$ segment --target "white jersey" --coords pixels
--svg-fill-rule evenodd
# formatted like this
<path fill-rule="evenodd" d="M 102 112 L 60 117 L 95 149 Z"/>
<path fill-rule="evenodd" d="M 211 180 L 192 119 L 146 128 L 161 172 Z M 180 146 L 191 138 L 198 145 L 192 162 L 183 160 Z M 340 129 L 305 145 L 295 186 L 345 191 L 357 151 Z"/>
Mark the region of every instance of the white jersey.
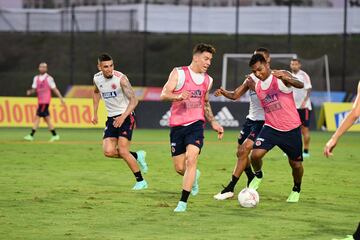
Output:
<path fill-rule="evenodd" d="M 311 102 L 309 97 L 304 106 L 305 107 L 301 107 L 302 104 L 307 94 L 307 91 L 312 88 L 311 82 L 310 78 L 307 73 L 302 70 L 300 70 L 295 74 L 296 73 L 292 73 L 298 80 L 304 83 L 304 88 L 300 89 L 296 88 L 293 88 L 293 93 L 296 106 L 297 109 L 303 108 L 307 109 L 312 110 Z"/>
<path fill-rule="evenodd" d="M 100 92 L 100 94 L 105 103 L 106 108 L 108 113 L 108 117 L 113 117 L 121 114 L 125 112 L 127 108 L 129 103 L 129 99 L 124 95 L 122 88 L 120 84 L 120 80 L 124 74 L 120 72 L 114 70 L 112 78 L 105 78 L 102 72 L 100 72 L 94 75 L 94 83 L 97 87 Z"/>
<path fill-rule="evenodd" d="M 175 88 L 175 91 L 180 90 L 183 86 L 185 82 L 185 74 L 184 70 L 180 67 L 179 67 L 177 68 L 176 68 L 178 75 L 178 80 L 177 84 Z M 196 84 L 202 84 L 205 79 L 205 73 L 196 73 L 193 71 L 192 71 L 190 67 L 188 67 L 191 77 Z M 209 76 L 209 91 L 212 86 L 213 80 L 213 78 Z"/>
<path fill-rule="evenodd" d="M 37 88 L 37 78 L 38 80 L 38 77 L 41 82 L 45 80 L 47 76 L 47 81 L 51 89 L 57 88 L 56 87 L 56 85 L 53 77 L 46 73 L 41 75 L 36 75 L 33 79 L 32 88 L 35 89 Z"/>
<path fill-rule="evenodd" d="M 249 104 L 250 102 L 249 109 L 249 113 L 246 118 L 247 118 L 254 121 L 260 121 L 258 120 L 264 121 L 265 119 L 264 111 L 258 98 L 256 92 L 250 89 L 249 90 L 250 99 Z M 253 73 L 249 75 L 255 82 L 255 86 L 259 80 L 260 81 Z"/>

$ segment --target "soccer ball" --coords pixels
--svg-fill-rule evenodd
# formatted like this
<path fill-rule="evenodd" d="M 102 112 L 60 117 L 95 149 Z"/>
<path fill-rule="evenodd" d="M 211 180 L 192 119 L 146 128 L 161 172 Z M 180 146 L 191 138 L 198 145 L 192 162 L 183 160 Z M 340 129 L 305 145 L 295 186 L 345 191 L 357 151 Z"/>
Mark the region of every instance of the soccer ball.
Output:
<path fill-rule="evenodd" d="M 249 208 L 251 208 L 256 207 L 256 206 L 259 202 L 259 195 L 257 191 L 253 189 L 249 188 L 244 188 L 238 195 L 238 199 L 239 203 L 242 207 Z"/>

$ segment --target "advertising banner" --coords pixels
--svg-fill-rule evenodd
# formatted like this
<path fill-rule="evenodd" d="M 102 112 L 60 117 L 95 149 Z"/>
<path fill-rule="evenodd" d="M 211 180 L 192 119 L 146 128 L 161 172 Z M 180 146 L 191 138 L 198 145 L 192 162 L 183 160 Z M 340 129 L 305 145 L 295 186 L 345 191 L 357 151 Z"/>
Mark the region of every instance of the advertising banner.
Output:
<path fill-rule="evenodd" d="M 345 118 L 349 113 L 352 108 L 353 103 L 324 103 L 321 112 L 318 124 L 321 126 L 326 124 L 326 126 L 327 130 L 331 131 L 335 131 L 340 125 L 344 120 Z M 350 131 L 360 131 L 360 118 L 358 119 L 357 119 L 353 125 L 349 130 Z"/>
<path fill-rule="evenodd" d="M 56 127 L 67 128 L 104 128 L 107 114 L 105 109 L 103 103 L 100 103 L 98 113 L 99 122 L 96 126 L 91 123 L 91 119 L 93 115 L 92 99 L 77 99 L 65 98 L 66 105 L 62 105 L 59 99 L 53 98 L 49 106 L 49 110 L 52 121 Z M 31 127 L 37 110 L 37 98 L 17 97 L 0 97 L 0 127 Z M 45 128 L 46 124 L 42 119 L 40 126 Z"/>

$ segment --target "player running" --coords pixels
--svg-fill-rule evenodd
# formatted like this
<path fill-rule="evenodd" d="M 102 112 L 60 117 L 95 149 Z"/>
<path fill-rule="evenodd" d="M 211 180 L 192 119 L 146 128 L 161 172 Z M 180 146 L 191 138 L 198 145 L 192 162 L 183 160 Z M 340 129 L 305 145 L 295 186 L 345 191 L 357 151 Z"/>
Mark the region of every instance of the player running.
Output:
<path fill-rule="evenodd" d="M 51 120 L 49 111 L 49 107 L 51 100 L 51 91 L 53 91 L 56 96 L 60 98 L 62 104 L 65 104 L 64 100 L 60 92 L 57 88 L 54 80 L 52 76 L 47 73 L 48 69 L 47 63 L 44 62 L 40 63 L 38 68 L 39 72 L 39 75 L 36 75 L 33 79 L 32 88 L 25 93 L 29 96 L 36 93 L 38 100 L 38 106 L 34 121 L 33 122 L 33 126 L 32 130 L 30 134 L 25 136 L 24 139 L 28 141 L 33 141 L 35 133 L 38 127 L 40 122 L 40 118 L 44 118 L 49 130 L 52 134 L 52 135 L 49 141 L 52 142 L 59 140 L 60 136 L 56 132 Z"/>
<path fill-rule="evenodd" d="M 176 172 L 184 176 L 183 181 L 181 198 L 177 206 L 174 210 L 176 212 L 186 212 L 187 202 L 191 190 L 192 195 L 198 194 L 199 190 L 198 180 L 199 182 L 200 172 L 197 168 L 197 160 L 203 145 L 205 117 L 210 123 L 212 128 L 218 132 L 218 138 L 222 140 L 224 129 L 215 119 L 209 101 L 209 91 L 212 87 L 213 79 L 206 73 L 211 63 L 215 48 L 208 44 L 199 43 L 193 48 L 193 57 L 190 66 L 179 67 L 173 69 L 166 84 L 164 86 L 161 95 L 162 100 L 172 101 L 170 123 L 171 130 L 170 132 L 171 152 Z"/>
<path fill-rule="evenodd" d="M 302 125 L 301 126 L 301 130 L 303 137 L 303 145 L 304 143 L 303 156 L 304 158 L 310 157 L 309 151 L 310 137 L 310 116 L 312 108 L 310 98 L 310 94 L 312 87 L 310 78 L 306 72 L 301 69 L 301 63 L 299 59 L 292 59 L 290 63 L 291 72 L 298 80 L 304 83 L 304 88 L 300 89 L 295 87 L 293 90 L 293 94 L 297 110 L 299 114 Z"/>
<path fill-rule="evenodd" d="M 266 154 L 270 150 L 276 145 L 287 154 L 290 166 L 291 166 L 294 183 L 293 189 L 286 202 L 297 202 L 299 201 L 303 171 L 302 143 L 300 127 L 301 123 L 296 108 L 292 92 L 292 87 L 303 88 L 304 84 L 298 80 L 288 72 L 280 70 L 272 71 L 269 65 L 265 59 L 261 54 L 254 54 L 249 63 L 252 71 L 259 80 L 255 86 L 255 90 L 265 113 L 265 123 L 261 131 L 255 141 L 254 148 L 251 154 L 251 162 L 255 172 L 255 176 L 249 185 L 250 188 L 257 189 L 262 181 L 263 175 L 261 168 L 262 166 L 262 159 Z"/>
<path fill-rule="evenodd" d="M 238 144 L 236 156 L 237 156 L 237 161 L 232 174 L 231 180 L 223 190 L 214 196 L 215 199 L 220 200 L 225 200 L 234 196 L 234 189 L 242 173 L 245 171 L 248 179 L 248 185 L 254 177 L 254 174 L 250 165 L 249 155 L 252 149 L 256 138 L 263 126 L 265 117 L 264 116 L 264 111 L 254 90 L 250 89 L 249 82 L 246 78 L 242 85 L 241 85 L 233 91 L 228 91 L 222 88 L 215 90 L 215 96 L 223 96 L 229 99 L 235 100 L 238 99 L 249 90 L 250 97 L 249 108 L 249 113 L 246 118 L 243 128 L 240 132 L 238 139 Z M 266 61 L 270 63 L 270 59 L 269 50 L 265 48 L 259 48 L 255 50 L 254 54 L 262 54 L 266 60 Z M 249 75 L 255 82 L 259 81 L 257 77 L 253 73 Z"/>
<path fill-rule="evenodd" d="M 138 103 L 135 94 L 127 77 L 121 72 L 114 70 L 113 60 L 109 54 L 103 54 L 98 57 L 98 68 L 100 72 L 94 75 L 94 86 L 93 103 L 94 115 L 92 119 L 92 124 L 97 124 L 98 122 L 97 112 L 99 104 L 100 98 L 104 100 L 108 115 L 103 138 L 103 152 L 106 157 L 115 158 L 120 158 L 124 159 L 136 178 L 136 183 L 132 189 L 135 190 L 139 190 L 146 189 L 148 186 L 147 182 L 143 179 L 139 166 L 145 174 L 149 170 L 145 160 L 146 152 L 141 150 L 136 152 L 131 152 L 130 147 L 133 130 L 135 125 L 134 110 Z"/>

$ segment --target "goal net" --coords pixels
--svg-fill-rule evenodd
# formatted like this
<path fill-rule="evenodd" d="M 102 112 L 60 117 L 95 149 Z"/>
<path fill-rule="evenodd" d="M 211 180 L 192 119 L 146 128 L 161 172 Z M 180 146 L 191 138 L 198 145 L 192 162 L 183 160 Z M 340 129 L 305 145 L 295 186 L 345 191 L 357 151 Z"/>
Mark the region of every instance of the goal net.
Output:
<path fill-rule="evenodd" d="M 294 58 L 299 58 L 302 65 L 302 70 L 308 73 L 312 82 L 312 90 L 326 92 L 327 96 L 327 100 L 330 101 L 330 83 L 329 70 L 328 59 L 327 55 L 314 59 L 303 59 L 298 57 L 298 55 L 294 53 L 286 53 L 282 54 L 271 54 L 271 69 L 279 69 L 290 70 L 290 60 Z M 248 63 L 252 55 L 253 54 L 226 53 L 223 57 L 222 82 L 222 86 L 228 90 L 232 90 L 242 84 L 244 80 L 246 75 L 250 73 L 250 69 Z M 245 96 L 240 101 L 245 101 L 249 97 Z M 226 98 L 222 98 L 223 102 Z"/>

